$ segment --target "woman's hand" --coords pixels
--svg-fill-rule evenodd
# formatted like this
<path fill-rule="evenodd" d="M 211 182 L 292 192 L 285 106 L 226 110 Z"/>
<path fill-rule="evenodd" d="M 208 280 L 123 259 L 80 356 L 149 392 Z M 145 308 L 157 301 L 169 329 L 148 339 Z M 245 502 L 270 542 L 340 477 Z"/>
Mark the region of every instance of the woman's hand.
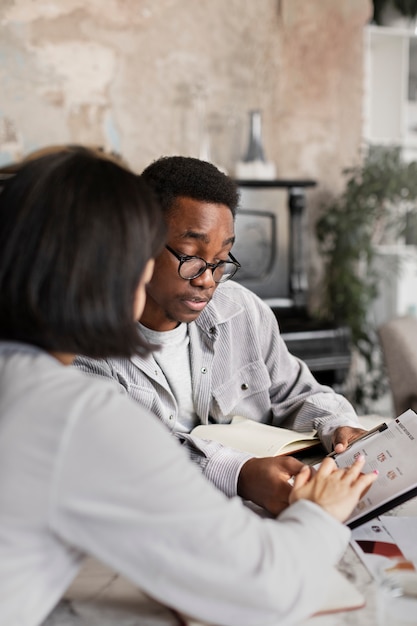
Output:
<path fill-rule="evenodd" d="M 377 478 L 377 471 L 366 474 L 361 473 L 365 461 L 360 455 L 351 467 L 339 469 L 333 459 L 325 458 L 314 476 L 310 467 L 306 466 L 294 477 L 294 485 L 289 497 L 289 502 L 292 503 L 300 499 L 306 499 L 316 503 L 336 519 L 342 522 L 347 519 L 359 500 Z"/>

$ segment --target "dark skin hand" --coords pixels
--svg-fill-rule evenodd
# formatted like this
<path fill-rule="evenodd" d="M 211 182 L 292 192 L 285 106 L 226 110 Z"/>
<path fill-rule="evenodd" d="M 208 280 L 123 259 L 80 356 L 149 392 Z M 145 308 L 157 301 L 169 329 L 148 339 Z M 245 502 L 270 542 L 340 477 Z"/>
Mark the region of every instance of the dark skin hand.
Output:
<path fill-rule="evenodd" d="M 265 509 L 275 517 L 289 505 L 289 498 L 292 487 L 287 481 L 292 477 L 298 474 L 304 466 L 302 462 L 290 456 L 281 456 L 277 457 L 253 458 L 247 461 L 242 467 L 238 479 L 237 491 L 239 496 L 246 500 L 249 500 Z"/>
<path fill-rule="evenodd" d="M 348 426 L 344 426 L 337 428 L 333 434 L 332 442 L 333 444 L 333 450 L 338 453 L 343 452 L 349 444 L 353 441 L 358 437 L 366 433 L 367 431 L 361 428 L 355 428 Z"/>
<path fill-rule="evenodd" d="M 299 473 L 304 466 L 302 462 L 290 456 L 282 456 L 278 457 L 252 458 L 243 465 L 239 474 L 237 491 L 239 496 L 260 506 L 276 517 L 281 512 L 288 506 L 292 487 L 288 480 Z M 333 435 L 333 450 L 339 453 L 344 451 L 348 445 L 358 437 L 368 432 L 361 428 L 356 428 L 344 426 L 336 429 Z"/>
<path fill-rule="evenodd" d="M 242 466 L 238 479 L 237 494 L 244 499 L 251 501 L 276 516 L 287 508 L 292 487 L 288 480 L 299 473 L 304 466 L 302 462 L 290 456 L 281 456 L 278 457 L 252 458 Z M 348 445 L 358 437 L 368 432 L 361 428 L 356 428 L 344 426 L 336 429 L 333 435 L 333 450 L 339 453 L 344 451 Z"/>

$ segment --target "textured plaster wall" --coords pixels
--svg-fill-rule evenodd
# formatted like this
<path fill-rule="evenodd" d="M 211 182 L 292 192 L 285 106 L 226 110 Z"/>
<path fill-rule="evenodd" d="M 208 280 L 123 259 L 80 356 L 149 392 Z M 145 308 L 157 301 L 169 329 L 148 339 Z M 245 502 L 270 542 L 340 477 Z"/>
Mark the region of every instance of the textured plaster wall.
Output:
<path fill-rule="evenodd" d="M 310 193 L 310 222 L 316 213 L 320 194 L 340 190 L 342 169 L 358 160 L 362 131 L 363 65 L 363 28 L 371 13 L 369 0 L 0 0 L 0 164 L 8 162 L 44 145 L 70 143 L 98 144 L 122 154 L 134 169 L 141 170 L 148 162 L 164 154 L 180 153 L 209 158 L 232 173 L 234 164 L 246 147 L 248 109 L 262 109 L 264 141 L 267 157 L 276 163 L 278 177 L 305 177 L 317 179 L 320 185 Z"/>

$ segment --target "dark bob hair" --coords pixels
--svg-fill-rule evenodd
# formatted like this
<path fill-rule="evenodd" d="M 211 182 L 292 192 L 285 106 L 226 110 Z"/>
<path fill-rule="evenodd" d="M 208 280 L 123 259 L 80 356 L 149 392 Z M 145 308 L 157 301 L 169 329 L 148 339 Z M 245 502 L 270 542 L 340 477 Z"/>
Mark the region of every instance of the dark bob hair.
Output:
<path fill-rule="evenodd" d="M 102 153 L 78 145 L 24 163 L 4 184 L 0 196 L 0 339 L 30 343 L 49 351 L 85 355 L 95 359 L 116 356 L 129 357 L 136 353 L 144 353 L 149 347 L 140 336 L 133 315 L 134 297 L 147 261 L 160 253 L 165 242 L 165 226 L 160 207 L 152 191 L 141 178 Z"/>
<path fill-rule="evenodd" d="M 216 204 L 222 204 L 228 207 L 235 216 L 239 201 L 239 193 L 237 185 L 233 179 L 226 175 L 211 163 L 193 157 L 175 156 L 165 156 L 155 161 L 146 167 L 142 173 L 143 177 L 156 193 L 159 201 L 164 212 L 169 212 L 174 205 L 177 197 L 188 197 L 198 201 Z"/>

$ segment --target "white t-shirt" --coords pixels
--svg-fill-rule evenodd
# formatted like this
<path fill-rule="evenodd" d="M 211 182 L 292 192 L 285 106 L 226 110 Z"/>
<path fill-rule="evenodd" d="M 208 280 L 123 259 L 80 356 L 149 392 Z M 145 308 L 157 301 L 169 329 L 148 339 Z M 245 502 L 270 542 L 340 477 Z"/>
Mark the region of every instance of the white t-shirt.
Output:
<path fill-rule="evenodd" d="M 350 532 L 311 502 L 300 501 L 281 515 L 279 520 L 261 519 L 245 507 L 239 498 L 228 499 L 205 479 L 159 420 L 116 390 L 111 382 L 90 377 L 74 368 L 66 367 L 43 351 L 22 344 L 0 343 L 0 626 L 38 626 L 54 607 L 80 568 L 84 555 L 88 553 L 128 578 L 155 599 L 205 622 L 240 626 L 295 622 L 319 608 L 324 597 L 332 565 L 339 560 L 347 544 Z"/>
<path fill-rule="evenodd" d="M 175 426 L 175 431 L 189 433 L 196 425 L 200 423 L 194 407 L 191 370 L 190 363 L 188 325 L 182 322 L 173 330 L 161 332 L 152 330 L 139 323 L 140 330 L 149 343 L 161 346 L 161 350 L 156 350 L 153 355 L 161 370 L 161 374 L 164 375 L 178 405 L 178 416 Z"/>

